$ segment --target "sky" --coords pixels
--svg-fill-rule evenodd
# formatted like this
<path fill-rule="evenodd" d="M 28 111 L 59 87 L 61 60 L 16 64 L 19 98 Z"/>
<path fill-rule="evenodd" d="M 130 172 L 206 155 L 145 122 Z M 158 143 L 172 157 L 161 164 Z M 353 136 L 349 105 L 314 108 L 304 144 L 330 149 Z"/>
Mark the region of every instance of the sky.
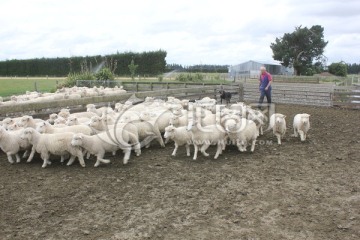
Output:
<path fill-rule="evenodd" d="M 349 63 L 360 63 L 360 0 L 254 0 L 241 1 L 227 0 L 180 0 L 176 1 L 168 0 L 100 0 L 94 1 L 84 0 L 0 0 L 0 60 L 51 57 L 61 57 L 102 55 L 120 52 L 136 52 L 164 50 L 167 52 L 166 62 L 180 64 L 184 66 L 202 64 L 232 65 L 251 60 L 272 61 L 272 53 L 269 45 L 285 33 L 293 32 L 296 26 L 310 27 L 314 25 L 324 26 L 324 39 L 329 42 L 324 53 L 329 63 L 343 61 Z"/>

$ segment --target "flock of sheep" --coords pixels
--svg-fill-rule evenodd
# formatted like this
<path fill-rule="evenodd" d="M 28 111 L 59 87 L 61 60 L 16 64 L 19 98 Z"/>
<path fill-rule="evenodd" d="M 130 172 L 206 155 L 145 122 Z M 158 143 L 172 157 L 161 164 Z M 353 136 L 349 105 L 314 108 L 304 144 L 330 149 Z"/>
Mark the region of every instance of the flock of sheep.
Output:
<path fill-rule="evenodd" d="M 63 109 L 58 113 L 51 114 L 47 120 L 33 118 L 28 115 L 16 118 L 6 118 L 1 122 L 0 131 L 0 147 L 7 155 L 9 163 L 14 163 L 13 155 L 16 157 L 16 162 L 20 162 L 19 152 L 24 152 L 23 156 L 29 163 L 37 152 L 43 161 L 42 168 L 50 164 L 50 155 L 59 155 L 62 163 L 69 158 L 67 165 L 71 165 L 77 157 L 81 166 L 85 167 L 84 155 L 87 159 L 92 155 L 96 156 L 95 167 L 111 162 L 103 157 L 110 151 L 114 156 L 119 149 L 124 153 L 123 160 L 124 165 L 128 163 L 132 151 L 140 157 L 142 148 L 149 148 L 154 140 L 162 147 L 171 140 L 176 144 L 171 155 L 175 156 L 180 146 L 185 146 L 188 157 L 191 153 L 190 147 L 194 146 L 193 157 L 195 161 L 199 150 L 205 156 L 210 156 L 206 151 L 210 145 L 216 145 L 215 160 L 223 152 L 228 144 L 236 145 L 240 152 L 247 151 L 247 147 L 251 146 L 251 153 L 255 150 L 256 141 L 259 135 L 263 135 L 266 122 L 269 122 L 266 130 L 272 130 L 279 144 L 286 131 L 285 115 L 275 112 L 268 120 L 263 112 L 241 102 L 230 105 L 218 105 L 215 99 L 206 97 L 198 101 L 180 100 L 174 97 L 168 97 L 166 101 L 158 99 L 147 97 L 144 102 L 134 105 L 130 100 L 123 103 L 116 103 L 114 109 L 110 107 L 96 108 L 95 104 L 88 104 L 86 112 L 71 113 L 69 109 Z M 305 141 L 307 133 L 310 127 L 309 114 L 302 113 L 296 115 L 293 122 L 294 136 L 300 135 L 301 141 Z"/>
<path fill-rule="evenodd" d="M 34 92 L 28 91 L 24 94 L 20 95 L 14 95 L 9 98 L 11 99 L 7 101 L 3 101 L 2 97 L 0 97 L 0 106 L 11 106 L 19 104 L 24 104 L 31 103 L 52 101 L 56 100 L 69 99 L 77 99 L 85 97 L 91 97 L 109 95 L 118 95 L 127 92 L 121 87 L 115 86 L 114 88 L 102 87 L 103 86 L 98 87 L 94 86 L 93 88 L 81 87 L 63 88 L 59 89 L 54 93 L 48 93 Z"/>

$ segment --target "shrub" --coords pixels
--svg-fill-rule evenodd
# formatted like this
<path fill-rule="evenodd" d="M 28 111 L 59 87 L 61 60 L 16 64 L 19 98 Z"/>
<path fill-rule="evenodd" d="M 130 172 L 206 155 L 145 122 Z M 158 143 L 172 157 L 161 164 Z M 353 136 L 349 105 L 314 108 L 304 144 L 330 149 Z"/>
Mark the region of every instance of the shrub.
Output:
<path fill-rule="evenodd" d="M 95 80 L 95 77 L 91 72 L 87 71 L 86 72 L 78 73 L 69 73 L 65 82 L 59 85 L 58 88 L 67 87 L 72 87 L 76 85 L 76 81 L 79 80 Z"/>
<path fill-rule="evenodd" d="M 99 72 L 95 74 L 96 81 L 97 80 L 114 80 L 114 76 L 110 69 L 108 68 L 102 68 Z"/>

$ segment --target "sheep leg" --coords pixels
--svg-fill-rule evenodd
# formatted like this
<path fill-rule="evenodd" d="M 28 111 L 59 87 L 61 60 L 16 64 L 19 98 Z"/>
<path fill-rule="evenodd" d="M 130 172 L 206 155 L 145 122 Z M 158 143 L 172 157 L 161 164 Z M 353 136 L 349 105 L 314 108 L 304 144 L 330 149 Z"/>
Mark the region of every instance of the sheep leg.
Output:
<path fill-rule="evenodd" d="M 141 146 L 139 142 L 138 142 L 134 144 L 134 151 L 136 154 L 136 156 L 140 156 L 141 154 Z"/>
<path fill-rule="evenodd" d="M 294 128 L 294 132 L 293 136 L 296 137 L 298 137 L 298 133 L 296 128 Z"/>
<path fill-rule="evenodd" d="M 101 158 L 102 160 L 105 154 L 105 151 L 101 151 L 99 152 L 98 152 L 97 156 L 96 154 L 97 158 L 96 162 L 94 166 L 94 167 L 98 167 L 100 165 L 101 161 Z"/>
<path fill-rule="evenodd" d="M 199 150 L 198 145 L 196 144 L 194 144 L 194 155 L 193 160 L 196 160 L 197 158 L 197 154 Z"/>
<path fill-rule="evenodd" d="M 67 164 L 67 166 L 69 166 L 73 164 L 75 160 L 75 156 L 72 155 L 69 160 Z M 63 157 L 63 156 L 62 155 L 62 157 Z"/>
<path fill-rule="evenodd" d="M 203 155 L 207 157 L 208 156 L 210 155 L 207 153 L 206 152 L 207 148 L 208 149 L 210 145 L 209 143 L 204 143 L 201 148 L 200 150 Z"/>
<path fill-rule="evenodd" d="M 50 156 L 48 152 L 44 152 L 42 153 L 41 154 L 41 158 L 43 159 L 43 163 L 42 168 L 44 168 L 48 165 L 46 164 L 51 164 L 51 161 L 50 163 L 49 158 Z"/>
<path fill-rule="evenodd" d="M 176 156 L 177 151 L 179 146 L 178 145 L 175 141 L 175 147 L 173 151 L 172 156 Z"/>
<path fill-rule="evenodd" d="M 261 124 L 260 129 L 260 135 L 263 135 L 263 126 Z"/>
<path fill-rule="evenodd" d="M 8 153 L 7 152 L 7 156 L 9 163 L 13 164 L 14 162 L 14 160 L 12 158 L 12 154 Z"/>
<path fill-rule="evenodd" d="M 255 139 L 253 140 L 252 141 L 251 148 L 251 152 L 254 152 L 256 143 L 256 139 Z"/>
<path fill-rule="evenodd" d="M 129 159 L 130 159 L 131 149 L 132 148 L 127 148 L 123 150 L 124 154 L 123 163 L 125 165 L 127 164 Z"/>
<path fill-rule="evenodd" d="M 116 151 L 113 151 L 112 154 L 114 157 L 116 155 Z"/>
<path fill-rule="evenodd" d="M 31 162 L 33 158 L 36 151 L 34 147 L 33 147 L 29 156 L 27 160 L 27 163 Z"/>
<path fill-rule="evenodd" d="M 185 145 L 186 148 L 187 156 L 190 156 L 190 145 L 188 144 Z"/>
<path fill-rule="evenodd" d="M 29 156 L 29 150 L 26 150 L 23 155 L 22 158 L 25 158 Z"/>
<path fill-rule="evenodd" d="M 161 146 L 162 147 L 164 148 L 165 146 L 165 144 L 161 136 L 157 138 L 158 142 Z"/>
<path fill-rule="evenodd" d="M 216 155 L 215 153 L 214 159 L 217 159 L 220 154 L 221 154 L 222 148 L 222 144 L 220 143 L 217 144 L 217 148 Z"/>
<path fill-rule="evenodd" d="M 303 135 L 305 135 L 303 131 L 301 130 L 299 130 L 300 137 L 301 141 L 305 141 L 305 136 Z"/>
<path fill-rule="evenodd" d="M 20 163 L 21 160 L 19 155 L 17 152 L 15 155 L 16 159 L 16 163 Z"/>
<path fill-rule="evenodd" d="M 281 145 L 281 135 L 278 133 L 274 134 L 276 135 L 278 144 Z"/>
<path fill-rule="evenodd" d="M 85 167 L 85 163 L 82 152 L 80 149 L 77 151 L 76 157 L 77 155 L 79 162 L 82 167 Z"/>

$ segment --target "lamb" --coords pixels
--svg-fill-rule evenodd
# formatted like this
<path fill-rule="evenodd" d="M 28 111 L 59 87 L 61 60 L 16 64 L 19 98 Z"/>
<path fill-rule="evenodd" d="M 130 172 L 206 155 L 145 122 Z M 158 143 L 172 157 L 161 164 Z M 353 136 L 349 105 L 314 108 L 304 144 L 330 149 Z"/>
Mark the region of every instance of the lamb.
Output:
<path fill-rule="evenodd" d="M 32 128 L 26 128 L 21 136 L 21 140 L 22 139 L 28 140 L 31 145 L 33 146 L 29 157 L 26 162 L 31 162 L 34 156 L 35 152 L 39 153 L 43 161 L 42 169 L 52 162 L 49 161 L 50 154 L 56 155 L 60 155 L 63 162 L 63 156 L 70 154 L 71 156 L 69 161 L 67 164 L 68 166 L 72 164 L 76 157 L 78 157 L 81 166 L 85 168 L 85 163 L 83 157 L 82 149 L 71 144 L 72 139 L 74 134 L 70 132 L 66 132 L 53 134 L 42 134 L 38 132 Z"/>
<path fill-rule="evenodd" d="M 30 149 L 31 146 L 29 142 L 26 140 L 21 139 L 20 135 L 18 131 L 6 131 L 5 127 L 0 126 L 0 146 L 1 150 L 5 152 L 9 161 L 12 165 L 14 162 L 12 157 L 14 154 L 16 158 L 16 162 L 19 163 L 20 161 L 19 151 L 26 150 Z M 25 152 L 24 157 L 26 154 Z"/>
<path fill-rule="evenodd" d="M 177 151 L 179 146 L 181 146 L 185 145 L 187 154 L 187 156 L 190 156 L 190 146 L 192 138 L 191 132 L 188 131 L 186 126 L 177 127 L 177 128 L 173 126 L 169 126 L 165 128 L 164 138 L 173 140 L 175 143 L 175 147 L 173 153 L 172 151 L 172 156 L 176 156 Z"/>
<path fill-rule="evenodd" d="M 78 125 L 62 127 L 58 128 L 53 126 L 47 122 L 42 122 L 44 123 L 39 124 L 36 130 L 41 133 L 56 133 L 67 132 L 78 133 L 82 133 L 86 135 L 91 135 L 93 134 L 93 130 L 88 126 L 84 125 Z"/>
<path fill-rule="evenodd" d="M 160 145 L 161 147 L 165 147 L 165 145 L 160 132 L 158 128 L 151 123 L 146 121 L 132 121 L 128 123 L 131 124 L 132 124 L 137 128 L 138 132 L 139 140 L 141 141 L 142 145 L 142 146 L 146 146 L 147 149 L 150 145 L 150 142 L 154 139 L 156 139 Z M 125 129 L 129 126 L 127 125 L 126 124 Z"/>
<path fill-rule="evenodd" d="M 200 120 L 192 117 L 189 121 L 187 128 L 188 131 L 191 131 L 193 146 L 194 144 L 194 155 L 193 160 L 197 160 L 197 154 L 199 149 L 199 145 L 202 145 L 200 149 L 201 153 L 205 156 L 210 156 L 206 152 L 207 148 L 211 145 L 217 145 L 217 150 L 214 159 L 217 159 L 222 152 L 225 148 L 225 142 L 226 136 L 225 131 L 222 126 L 217 124 L 215 125 L 201 126 Z"/>
<path fill-rule="evenodd" d="M 37 123 L 45 122 L 44 120 L 40 119 L 35 119 L 31 116 L 26 115 L 24 116 L 23 116 L 19 122 L 19 126 L 26 128 L 26 127 L 30 127 L 35 129 L 37 127 Z"/>
<path fill-rule="evenodd" d="M 131 150 L 131 145 L 128 143 L 131 139 L 136 137 L 135 135 L 125 130 L 116 127 L 115 131 L 105 132 L 92 136 L 88 136 L 81 134 L 75 134 L 72 139 L 71 144 L 74 146 L 82 147 L 88 152 L 97 156 L 97 160 L 94 166 L 96 167 L 100 165 L 100 163 L 108 163 L 111 161 L 103 158 L 106 152 L 115 152 L 119 149 L 122 149 L 124 153 L 123 164 L 127 164 L 130 158 Z"/>
<path fill-rule="evenodd" d="M 276 137 L 277 137 L 278 144 L 281 145 L 281 138 L 285 135 L 286 131 L 286 122 L 285 120 L 286 116 L 282 114 L 278 113 L 274 113 L 276 114 L 272 114 L 270 118 L 269 128 L 267 129 L 273 129 L 273 132 Z"/>
<path fill-rule="evenodd" d="M 116 128 L 122 128 L 127 131 L 130 132 L 136 136 L 136 141 L 132 142 L 134 146 L 134 150 L 138 157 L 141 153 L 141 152 L 139 140 L 139 130 L 134 124 L 127 124 L 123 122 L 119 122 L 114 125 L 106 125 L 102 119 L 101 117 L 95 116 L 90 119 L 90 123 L 88 125 L 95 131 L 100 133 L 104 131 L 110 132 L 114 130 Z"/>
<path fill-rule="evenodd" d="M 254 152 L 257 138 L 259 135 L 258 129 L 256 123 L 251 120 L 247 120 L 245 125 L 243 129 L 237 133 L 238 137 L 237 138 L 237 145 L 240 152 L 244 152 L 249 144 L 251 144 L 251 152 Z"/>
<path fill-rule="evenodd" d="M 230 92 L 227 92 L 222 89 L 219 91 L 220 95 L 221 103 L 222 105 L 222 100 L 224 99 L 226 103 L 226 104 L 230 104 L 230 101 L 232 96 Z"/>
<path fill-rule="evenodd" d="M 306 139 L 307 133 L 310 128 L 310 124 L 309 119 L 310 115 L 305 113 L 301 114 L 296 114 L 294 117 L 293 125 L 294 131 L 294 137 L 298 137 L 298 133 L 300 136 L 301 141 L 305 141 Z"/>

